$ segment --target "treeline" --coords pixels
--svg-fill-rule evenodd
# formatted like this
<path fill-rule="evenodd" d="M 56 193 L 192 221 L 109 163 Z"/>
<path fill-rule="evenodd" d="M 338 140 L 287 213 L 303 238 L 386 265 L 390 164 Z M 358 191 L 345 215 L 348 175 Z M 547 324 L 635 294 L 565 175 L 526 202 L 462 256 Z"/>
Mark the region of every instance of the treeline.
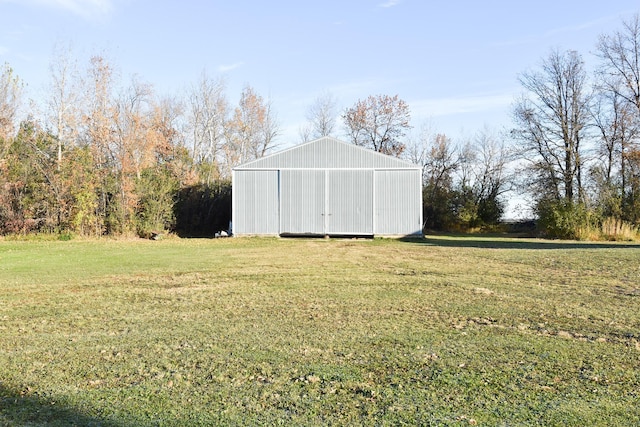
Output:
<path fill-rule="evenodd" d="M 230 170 L 238 164 L 266 155 L 272 150 L 281 131 L 270 101 L 246 85 L 236 106 L 229 103 L 223 79 L 204 75 L 177 97 L 159 97 L 151 85 L 136 77 L 123 84 L 114 68 L 103 56 L 95 56 L 80 65 L 68 51 L 57 51 L 50 67 L 50 85 L 44 100 L 25 106 L 24 84 L 7 63 L 0 70 L 0 234 L 60 232 L 88 235 L 150 235 L 168 230 L 183 235 L 206 236 L 229 227 L 231 197 Z M 513 107 L 513 127 L 501 132 L 485 128 L 466 140 L 456 141 L 429 128 L 411 132 L 409 106 L 397 96 L 379 95 L 357 101 L 352 107 L 339 111 L 336 98 L 330 93 L 321 94 L 307 110 L 307 124 L 300 129 L 301 142 L 324 136 L 336 136 L 383 153 L 405 158 L 423 167 L 424 229 L 461 230 L 492 228 L 500 223 L 511 196 L 527 196 L 540 233 L 549 237 L 590 239 L 637 239 L 640 218 L 640 19 L 637 15 L 622 23 L 619 31 L 601 36 L 594 50 L 597 68 L 587 72 L 580 52 L 553 50 L 537 67 L 519 75 L 523 91 Z"/>
<path fill-rule="evenodd" d="M 580 52 L 553 50 L 541 63 L 538 69 L 522 73 L 519 79 L 525 92 L 514 106 L 514 127 L 510 135 L 519 146 L 518 154 L 524 166 L 522 170 L 522 182 L 533 197 L 535 210 L 541 227 L 548 235 L 565 238 L 632 238 L 636 236 L 640 217 L 640 17 L 636 14 L 632 19 L 623 22 L 620 30 L 601 36 L 594 50 L 597 67 L 591 74 L 586 69 Z"/>
<path fill-rule="evenodd" d="M 500 136 L 482 130 L 468 141 L 453 142 L 443 135 L 433 135 L 409 147 L 410 158 L 424 167 L 425 226 L 437 229 L 467 228 L 495 224 L 505 206 L 504 194 L 514 194 L 511 189 L 527 196 L 540 235 L 557 238 L 639 240 L 640 212 L 640 17 L 636 15 L 622 23 L 618 31 L 600 36 L 592 57 L 596 65 L 593 70 L 587 70 L 582 55 L 574 50 L 552 50 L 536 68 L 523 72 L 519 78 L 523 91 L 513 106 L 513 126 Z"/>
<path fill-rule="evenodd" d="M 238 106 L 231 108 L 227 100 L 223 81 L 203 75 L 198 83 L 190 88 L 185 99 L 159 98 L 151 86 L 135 77 L 126 85 L 121 85 L 112 66 L 101 56 L 92 57 L 83 73 L 68 54 L 60 54 L 52 65 L 49 96 L 39 114 L 32 108 L 29 115 L 16 124 L 24 85 L 7 64 L 0 71 L 0 234 L 40 232 L 70 232 L 85 235 L 149 235 L 167 230 L 189 235 L 209 235 L 228 228 L 230 217 L 230 171 L 234 165 L 262 156 L 269 150 L 278 131 L 270 104 L 248 86 L 243 89 Z"/>

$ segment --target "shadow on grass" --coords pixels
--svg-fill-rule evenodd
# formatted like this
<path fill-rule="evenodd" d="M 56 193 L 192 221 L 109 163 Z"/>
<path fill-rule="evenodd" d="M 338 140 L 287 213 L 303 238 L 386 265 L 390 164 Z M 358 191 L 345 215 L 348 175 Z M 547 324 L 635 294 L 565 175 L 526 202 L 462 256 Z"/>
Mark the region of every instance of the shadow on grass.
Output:
<path fill-rule="evenodd" d="M 521 239 L 513 237 L 493 237 L 466 235 L 464 236 L 440 236 L 428 235 L 423 238 L 417 238 L 409 237 L 400 239 L 401 241 L 409 243 L 432 246 L 470 248 L 499 249 L 515 249 L 538 250 L 567 249 L 627 249 L 634 248 L 640 250 L 640 244 L 624 242 L 617 243 L 595 242 L 581 242 L 554 240 L 532 239 Z"/>
<path fill-rule="evenodd" d="M 14 426 L 18 427 L 25 426 L 86 426 L 115 427 L 133 427 L 134 424 L 93 417 L 73 408 L 68 407 L 52 398 L 46 398 L 33 394 L 8 389 L 0 383 L 0 426 Z"/>

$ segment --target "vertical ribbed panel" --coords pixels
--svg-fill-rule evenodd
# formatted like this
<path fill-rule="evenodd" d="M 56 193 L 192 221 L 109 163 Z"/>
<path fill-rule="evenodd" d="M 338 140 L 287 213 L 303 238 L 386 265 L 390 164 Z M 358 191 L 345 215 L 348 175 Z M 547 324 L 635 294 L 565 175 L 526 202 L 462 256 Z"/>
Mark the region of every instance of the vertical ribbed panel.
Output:
<path fill-rule="evenodd" d="M 280 185 L 280 234 L 324 234 L 325 175 L 324 170 L 282 170 Z"/>
<path fill-rule="evenodd" d="M 382 235 L 396 235 L 421 234 L 422 223 L 421 206 L 421 178 L 419 170 L 383 170 L 375 172 L 375 234 Z"/>
<path fill-rule="evenodd" d="M 279 186 L 278 171 L 244 171 L 240 173 L 234 172 L 233 230 L 235 234 L 269 234 L 273 235 L 279 233 L 278 224 L 279 213 L 278 208 L 279 197 L 278 192 Z"/>
<path fill-rule="evenodd" d="M 326 234 L 335 234 L 373 235 L 373 170 L 328 170 L 327 175 L 327 203 L 325 212 L 327 216 L 326 223 Z"/>

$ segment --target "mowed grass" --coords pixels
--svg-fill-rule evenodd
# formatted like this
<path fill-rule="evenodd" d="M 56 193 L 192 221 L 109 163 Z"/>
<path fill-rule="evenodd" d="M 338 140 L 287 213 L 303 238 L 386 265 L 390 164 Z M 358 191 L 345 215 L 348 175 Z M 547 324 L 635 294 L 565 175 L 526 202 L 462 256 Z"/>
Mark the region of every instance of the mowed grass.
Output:
<path fill-rule="evenodd" d="M 566 425 L 583 426 L 640 425 L 640 246 L 481 238 L 430 237 L 420 241 L 246 238 L 207 240 L 27 242 L 0 241 L 0 426 L 40 426 L 340 425 Z"/>

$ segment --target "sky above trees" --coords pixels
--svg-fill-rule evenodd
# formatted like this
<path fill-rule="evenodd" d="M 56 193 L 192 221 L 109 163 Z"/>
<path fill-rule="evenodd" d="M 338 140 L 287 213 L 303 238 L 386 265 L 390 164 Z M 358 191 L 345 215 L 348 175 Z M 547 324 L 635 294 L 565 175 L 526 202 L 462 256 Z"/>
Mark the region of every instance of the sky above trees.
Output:
<path fill-rule="evenodd" d="M 114 65 L 125 81 L 135 74 L 165 95 L 182 92 L 204 72 L 225 78 L 231 100 L 236 104 L 244 86 L 248 84 L 271 102 L 281 126 L 280 146 L 299 143 L 299 129 L 306 122 L 305 111 L 319 95 L 329 92 L 335 97 L 341 112 L 359 100 L 377 94 L 399 95 L 409 106 L 414 128 L 429 120 L 433 128 L 454 138 L 471 134 L 486 125 L 498 128 L 511 126 L 512 104 L 522 90 L 517 75 L 538 65 L 551 49 L 575 49 L 582 54 L 588 70 L 597 62 L 591 55 L 599 35 L 618 29 L 621 21 L 638 12 L 637 0 L 588 1 L 488 2 L 426 2 L 419 0 L 376 0 L 304 2 L 294 1 L 233 1 L 69 0 L 0 0 L 0 63 L 8 63 L 27 86 L 27 97 L 38 103 L 46 91 L 56 45 L 69 46 L 81 63 L 93 54 L 103 55 Z"/>

